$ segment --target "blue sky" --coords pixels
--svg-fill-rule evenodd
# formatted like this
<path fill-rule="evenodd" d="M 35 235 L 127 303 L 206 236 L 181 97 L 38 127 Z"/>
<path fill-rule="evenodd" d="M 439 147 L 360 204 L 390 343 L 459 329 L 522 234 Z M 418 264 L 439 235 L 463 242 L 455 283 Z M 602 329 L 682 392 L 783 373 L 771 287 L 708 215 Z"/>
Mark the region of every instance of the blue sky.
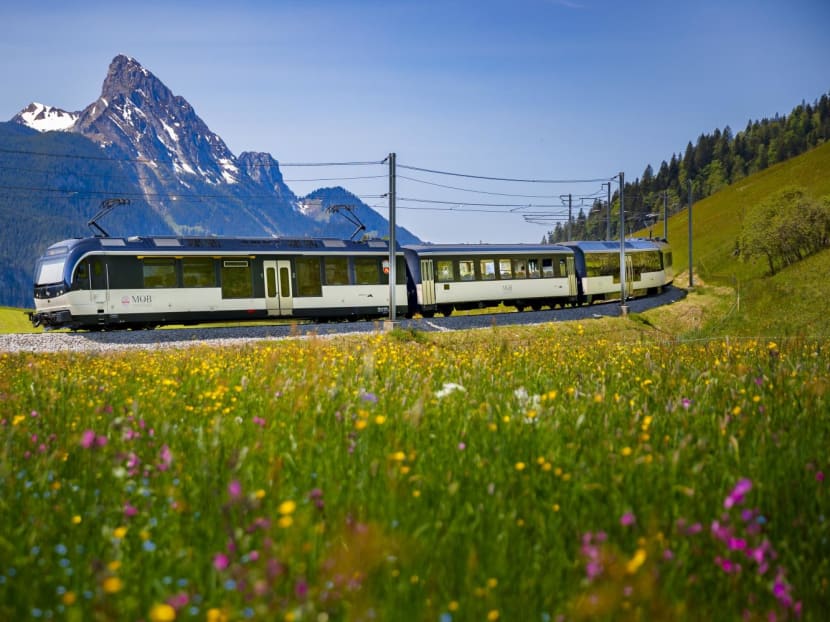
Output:
<path fill-rule="evenodd" d="M 605 179 L 623 170 L 628 180 L 640 176 L 647 163 L 655 167 L 702 134 L 729 125 L 737 133 L 750 120 L 787 113 L 802 100 L 811 102 L 830 90 L 830 2 L 826 0 L 713 0 L 636 2 L 596 0 L 416 0 L 176 2 L 149 0 L 138 3 L 40 1 L 36 4 L 4 3 L 0 9 L 0 119 L 7 120 L 32 101 L 78 111 L 97 99 L 111 59 L 121 52 L 133 57 L 185 99 L 234 152 L 266 151 L 283 163 L 378 161 L 394 150 L 398 164 L 482 176 L 529 179 Z M 549 227 L 527 223 L 521 213 L 559 208 L 474 207 L 469 204 L 561 205 L 560 195 L 598 193 L 599 183 L 523 184 L 452 177 L 399 169 L 397 222 L 425 239 L 440 242 L 538 242 Z M 283 173 L 287 182 L 300 195 L 324 185 L 343 185 L 378 206 L 387 187 L 386 178 L 335 181 L 324 178 L 386 175 L 385 166 L 361 167 L 284 167 Z M 450 201 L 454 206 L 428 203 L 421 200 Z M 464 191 L 424 184 L 452 185 Z"/>

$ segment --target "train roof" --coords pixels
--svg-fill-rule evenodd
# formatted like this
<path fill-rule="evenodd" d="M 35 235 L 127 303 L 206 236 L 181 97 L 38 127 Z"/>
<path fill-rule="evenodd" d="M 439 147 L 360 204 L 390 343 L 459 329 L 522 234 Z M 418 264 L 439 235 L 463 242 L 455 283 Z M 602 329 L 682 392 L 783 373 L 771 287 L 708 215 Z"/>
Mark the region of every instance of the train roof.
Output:
<path fill-rule="evenodd" d="M 561 245 L 537 244 L 424 244 L 422 245 L 406 245 L 404 248 L 415 252 L 420 255 L 442 255 L 473 254 L 477 255 L 492 254 L 535 253 L 539 254 L 562 253 L 571 253 L 572 250 Z"/>
<path fill-rule="evenodd" d="M 69 239 L 51 245 L 47 250 L 46 255 L 60 254 L 81 246 L 86 250 L 158 252 L 174 253 L 192 251 L 231 252 L 242 252 L 249 253 L 275 251 L 306 251 L 314 250 L 320 252 L 388 252 L 389 244 L 387 240 L 375 239 L 362 241 L 322 238 L 255 238 L 222 236 L 218 237 L 135 236 L 128 237 L 93 237 Z"/>
<path fill-rule="evenodd" d="M 563 242 L 562 245 L 570 247 L 575 247 L 587 252 L 608 252 L 619 251 L 620 247 L 620 241 L 579 241 Z M 630 238 L 625 240 L 625 246 L 626 250 L 655 250 L 659 248 L 663 248 L 667 245 L 663 240 L 651 239 Z"/>

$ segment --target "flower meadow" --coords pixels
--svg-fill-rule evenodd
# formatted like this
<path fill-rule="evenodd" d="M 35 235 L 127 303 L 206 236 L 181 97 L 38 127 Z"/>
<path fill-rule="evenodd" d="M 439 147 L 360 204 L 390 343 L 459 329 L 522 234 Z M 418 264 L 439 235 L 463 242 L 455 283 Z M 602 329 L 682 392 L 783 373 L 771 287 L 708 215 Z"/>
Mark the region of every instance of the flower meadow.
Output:
<path fill-rule="evenodd" d="M 826 474 L 830 471 L 830 365 L 826 343 L 795 340 L 618 340 L 547 326 L 433 335 L 396 331 L 365 337 L 291 339 L 241 347 L 84 354 L 0 354 L 0 620 L 312 620 L 522 620 L 823 620 L 830 602 L 830 552 Z"/>

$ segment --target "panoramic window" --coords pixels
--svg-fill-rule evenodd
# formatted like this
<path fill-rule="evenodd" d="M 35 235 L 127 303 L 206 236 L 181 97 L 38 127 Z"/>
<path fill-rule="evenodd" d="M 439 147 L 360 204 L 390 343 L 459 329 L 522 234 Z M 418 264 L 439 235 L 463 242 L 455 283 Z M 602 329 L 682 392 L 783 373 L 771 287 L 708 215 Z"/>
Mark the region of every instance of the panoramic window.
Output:
<path fill-rule="evenodd" d="M 527 277 L 527 265 L 526 260 L 522 259 L 513 260 L 513 271 L 515 278 L 519 279 L 523 279 Z"/>
<path fill-rule="evenodd" d="M 367 285 L 379 284 L 379 262 L 377 258 L 372 257 L 368 258 L 362 257 L 354 258 L 354 263 L 356 284 Z"/>
<path fill-rule="evenodd" d="M 480 268 L 481 278 L 484 280 L 493 280 L 496 278 L 495 267 L 495 261 L 492 259 L 481 259 L 480 262 Z"/>
<path fill-rule="evenodd" d="M 325 272 L 327 285 L 349 285 L 349 280 L 347 259 L 344 257 L 325 257 Z"/>
<path fill-rule="evenodd" d="M 530 259 L 527 266 L 528 270 L 528 278 L 540 278 L 541 275 L 539 267 L 539 263 L 537 259 Z"/>
<path fill-rule="evenodd" d="M 222 264 L 221 272 L 222 290 L 222 298 L 249 298 L 253 296 L 253 292 L 250 266 L 248 260 L 225 260 Z"/>
<path fill-rule="evenodd" d="M 475 280 L 475 265 L 473 260 L 460 260 L 458 264 L 459 268 L 459 277 L 461 281 L 470 281 Z"/>
<path fill-rule="evenodd" d="M 215 287 L 215 275 L 213 259 L 208 257 L 193 257 L 181 259 L 182 268 L 183 282 L 184 287 Z"/>
<path fill-rule="evenodd" d="M 316 257 L 298 257 L 295 261 L 297 280 L 297 296 L 322 296 L 322 289 L 320 271 L 320 259 Z"/>
<path fill-rule="evenodd" d="M 173 258 L 145 258 L 143 261 L 143 276 L 145 288 L 173 288 L 177 287 L 177 283 L 175 267 L 175 263 Z"/>
<path fill-rule="evenodd" d="M 542 263 L 542 273 L 543 277 L 548 278 L 554 277 L 555 275 L 553 260 L 550 258 L 543 258 Z"/>
<path fill-rule="evenodd" d="M 440 260 L 436 262 L 437 269 L 436 270 L 436 280 L 440 282 L 454 281 L 453 272 L 453 268 L 452 261 L 448 260 Z"/>
<path fill-rule="evenodd" d="M 500 278 L 504 279 L 508 279 L 512 278 L 512 274 L 511 259 L 499 259 L 499 268 Z"/>

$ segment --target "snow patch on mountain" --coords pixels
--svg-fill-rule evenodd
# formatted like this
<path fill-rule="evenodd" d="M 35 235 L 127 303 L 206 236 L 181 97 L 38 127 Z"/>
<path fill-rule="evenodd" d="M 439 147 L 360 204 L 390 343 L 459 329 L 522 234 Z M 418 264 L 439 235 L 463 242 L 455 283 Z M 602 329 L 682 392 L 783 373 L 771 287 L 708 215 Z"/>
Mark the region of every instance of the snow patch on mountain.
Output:
<path fill-rule="evenodd" d="M 79 116 L 79 113 L 71 113 L 58 108 L 42 104 L 37 102 L 33 102 L 16 116 L 13 120 L 39 132 L 56 131 L 67 131 L 73 128 Z"/>

